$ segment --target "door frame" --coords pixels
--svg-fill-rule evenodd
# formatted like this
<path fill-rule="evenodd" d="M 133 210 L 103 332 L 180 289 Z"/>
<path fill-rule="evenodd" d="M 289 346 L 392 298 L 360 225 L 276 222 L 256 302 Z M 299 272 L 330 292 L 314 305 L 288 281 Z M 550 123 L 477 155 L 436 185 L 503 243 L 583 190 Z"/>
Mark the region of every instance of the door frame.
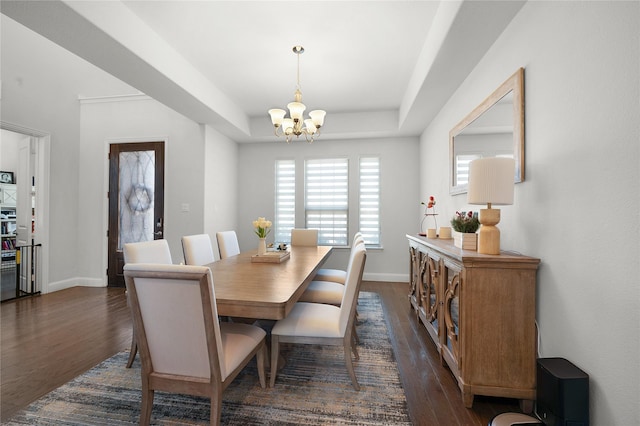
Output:
<path fill-rule="evenodd" d="M 50 158 L 51 138 L 50 134 L 39 130 L 3 121 L 0 121 L 0 128 L 6 130 L 30 136 L 33 138 L 33 142 L 35 146 L 35 162 L 33 171 L 36 178 L 36 183 L 35 187 L 36 193 L 36 218 L 34 240 L 35 244 L 42 244 L 39 257 L 37 274 L 40 280 L 40 290 L 42 294 L 48 293 L 50 284 L 49 272 L 50 204 Z"/>
<path fill-rule="evenodd" d="M 109 200 L 108 196 L 109 188 L 109 172 L 110 162 L 109 157 L 110 149 L 110 145 L 115 144 L 124 144 L 154 142 L 163 142 L 165 154 L 164 157 L 165 181 L 166 184 L 166 170 L 168 170 L 168 159 L 166 154 L 168 149 L 168 136 L 142 136 L 140 137 L 106 138 L 104 143 L 103 164 L 103 203 L 102 207 L 103 217 L 102 223 L 103 247 L 102 265 L 103 277 L 103 286 L 108 288 L 108 257 L 109 243 L 108 239 L 109 221 Z M 165 214 L 166 212 L 166 201 L 165 203 Z M 165 225 L 166 223 L 166 214 L 165 216 Z"/>

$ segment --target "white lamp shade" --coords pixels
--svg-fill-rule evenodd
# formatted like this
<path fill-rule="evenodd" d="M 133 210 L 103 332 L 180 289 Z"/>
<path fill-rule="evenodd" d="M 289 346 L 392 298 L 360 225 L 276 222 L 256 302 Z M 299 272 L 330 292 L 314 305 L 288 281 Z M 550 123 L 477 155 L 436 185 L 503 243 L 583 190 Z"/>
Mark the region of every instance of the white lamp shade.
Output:
<path fill-rule="evenodd" d="M 312 135 L 316 132 L 316 127 L 312 120 L 310 119 L 306 119 L 305 121 L 304 119 L 305 126 L 307 133 L 307 134 Z"/>
<path fill-rule="evenodd" d="M 326 111 L 322 110 L 314 110 L 309 112 L 309 115 L 313 123 L 316 127 L 320 127 L 323 125 L 325 116 L 326 115 Z"/>
<path fill-rule="evenodd" d="M 276 126 L 280 126 L 281 125 L 283 120 L 286 113 L 284 110 L 280 109 L 271 109 L 267 112 L 271 115 L 272 124 Z"/>
<path fill-rule="evenodd" d="M 303 115 L 303 113 L 306 108 L 306 106 L 300 102 L 292 102 L 287 105 L 287 109 L 288 108 L 290 113 L 290 117 L 295 120 L 296 119 L 301 120 Z"/>
<path fill-rule="evenodd" d="M 490 157 L 475 160 L 470 163 L 468 190 L 468 198 L 467 202 L 470 204 L 482 204 L 509 205 L 513 204 L 514 196 L 514 187 L 515 161 L 511 158 Z"/>
<path fill-rule="evenodd" d="M 294 125 L 294 123 L 292 119 L 291 118 L 287 118 L 283 120 L 283 125 L 282 123 L 283 131 L 286 133 L 284 134 L 288 134 L 292 133 Z"/>

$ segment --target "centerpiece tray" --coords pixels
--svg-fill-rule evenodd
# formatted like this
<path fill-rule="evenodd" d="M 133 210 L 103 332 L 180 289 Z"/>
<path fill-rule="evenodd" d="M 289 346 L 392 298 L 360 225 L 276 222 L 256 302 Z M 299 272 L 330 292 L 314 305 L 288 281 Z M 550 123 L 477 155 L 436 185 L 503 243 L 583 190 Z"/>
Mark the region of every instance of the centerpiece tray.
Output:
<path fill-rule="evenodd" d="M 277 251 L 269 251 L 262 255 L 255 254 L 251 258 L 252 263 L 281 263 L 287 260 L 290 256 L 290 252 L 285 250 L 281 250 Z"/>

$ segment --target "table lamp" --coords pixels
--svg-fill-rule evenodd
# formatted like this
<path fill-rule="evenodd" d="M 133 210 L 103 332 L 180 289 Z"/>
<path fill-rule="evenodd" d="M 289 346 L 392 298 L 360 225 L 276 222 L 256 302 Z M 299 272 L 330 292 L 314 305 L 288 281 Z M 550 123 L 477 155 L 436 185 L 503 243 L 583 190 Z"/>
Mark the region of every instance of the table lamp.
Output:
<path fill-rule="evenodd" d="M 511 158 L 490 157 L 475 160 L 470 163 L 468 190 L 468 204 L 487 204 L 487 209 L 480 209 L 479 218 L 481 225 L 478 235 L 478 253 L 500 255 L 500 231 L 496 226 L 500 220 L 500 210 L 492 208 L 492 205 L 513 205 L 514 190 L 515 161 Z"/>

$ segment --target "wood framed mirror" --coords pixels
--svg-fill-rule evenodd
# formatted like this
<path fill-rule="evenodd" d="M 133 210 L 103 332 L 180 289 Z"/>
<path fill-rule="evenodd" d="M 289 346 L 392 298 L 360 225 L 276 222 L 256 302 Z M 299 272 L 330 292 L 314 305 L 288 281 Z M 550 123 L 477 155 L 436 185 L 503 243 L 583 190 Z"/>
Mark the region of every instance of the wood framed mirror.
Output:
<path fill-rule="evenodd" d="M 524 68 L 520 68 L 449 132 L 450 180 L 450 194 L 458 194 L 467 192 L 469 163 L 473 160 L 478 158 L 499 156 L 504 157 L 514 158 L 516 165 L 514 179 L 515 184 L 524 181 Z"/>

